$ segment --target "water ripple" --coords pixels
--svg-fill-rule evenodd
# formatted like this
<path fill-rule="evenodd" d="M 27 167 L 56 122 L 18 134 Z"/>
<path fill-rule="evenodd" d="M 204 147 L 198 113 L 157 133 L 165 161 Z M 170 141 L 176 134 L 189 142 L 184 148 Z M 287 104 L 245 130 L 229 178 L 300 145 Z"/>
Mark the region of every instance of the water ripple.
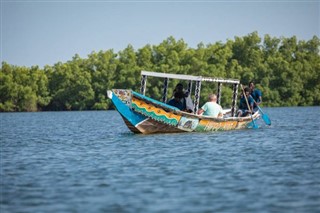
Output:
<path fill-rule="evenodd" d="M 265 126 L 262 120 L 259 121 L 260 128 L 256 130 L 247 130 L 224 132 L 143 135 L 136 135 L 129 132 L 121 118 L 115 111 L 101 112 L 54 112 L 32 113 L 10 113 L 0 114 L 1 122 L 1 212 L 320 212 L 320 168 L 319 123 L 317 119 L 320 115 L 319 107 L 302 107 L 300 108 L 268 108 L 264 110 L 272 118 L 272 127 Z"/>

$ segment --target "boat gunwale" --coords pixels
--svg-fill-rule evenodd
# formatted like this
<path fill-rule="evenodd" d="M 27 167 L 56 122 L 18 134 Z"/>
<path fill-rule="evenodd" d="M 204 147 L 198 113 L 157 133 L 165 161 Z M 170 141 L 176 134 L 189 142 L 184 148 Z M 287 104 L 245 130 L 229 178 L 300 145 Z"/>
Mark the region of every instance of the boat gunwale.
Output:
<path fill-rule="evenodd" d="M 132 95 L 136 98 L 140 100 L 147 102 L 145 103 L 150 103 L 154 105 L 167 111 L 168 112 L 172 112 L 173 114 L 185 116 L 195 118 L 197 118 L 201 120 L 211 120 L 217 122 L 236 121 L 242 122 L 251 121 L 251 116 L 241 117 L 233 117 L 221 118 L 217 118 L 209 116 L 203 115 L 199 115 L 182 111 L 175 107 L 173 107 L 165 103 L 163 103 L 149 97 L 143 95 L 134 91 L 132 91 Z M 254 119 L 257 119 L 259 114 L 258 111 L 252 115 Z"/>

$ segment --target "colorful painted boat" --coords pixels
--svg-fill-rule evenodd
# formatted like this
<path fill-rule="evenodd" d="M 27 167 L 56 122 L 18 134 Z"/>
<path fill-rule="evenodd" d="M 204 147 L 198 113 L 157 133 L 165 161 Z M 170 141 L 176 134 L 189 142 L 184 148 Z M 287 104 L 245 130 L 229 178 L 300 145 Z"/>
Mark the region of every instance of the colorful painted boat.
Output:
<path fill-rule="evenodd" d="M 141 93 L 130 90 L 122 89 L 114 89 L 108 91 L 108 96 L 112 101 L 115 107 L 122 117 L 128 128 L 134 133 L 141 133 L 145 134 L 160 133 L 196 132 L 221 131 L 250 128 L 251 128 L 257 119 L 260 117 L 259 112 L 247 117 L 235 117 L 236 101 L 239 82 L 238 80 L 225 79 L 201 77 L 201 76 L 180 75 L 142 71 L 141 74 L 142 76 Z M 195 113 L 190 113 L 182 111 L 175 107 L 166 104 L 167 88 L 169 79 L 189 80 L 189 86 L 188 90 L 190 91 L 192 86 L 192 82 L 196 82 L 194 105 L 194 112 L 197 112 L 199 105 L 201 82 L 205 81 L 216 82 L 218 83 L 218 103 L 220 102 L 221 92 L 221 84 L 226 83 L 233 84 L 234 93 L 232 100 L 232 107 L 229 111 L 231 115 L 223 118 L 214 118 L 207 116 L 198 115 Z M 144 95 L 145 93 L 147 76 L 165 78 L 163 102 L 151 98 Z"/>

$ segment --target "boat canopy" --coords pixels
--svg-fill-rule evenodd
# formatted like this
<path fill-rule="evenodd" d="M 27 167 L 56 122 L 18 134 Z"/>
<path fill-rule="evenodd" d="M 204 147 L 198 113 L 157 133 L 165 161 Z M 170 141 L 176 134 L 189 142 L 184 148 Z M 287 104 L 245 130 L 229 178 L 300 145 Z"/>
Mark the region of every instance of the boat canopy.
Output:
<path fill-rule="evenodd" d="M 188 90 L 191 96 L 192 90 L 192 85 L 195 81 L 194 100 L 194 109 L 193 111 L 195 115 L 198 110 L 199 106 L 201 86 L 201 82 L 209 82 L 218 83 L 218 93 L 217 95 L 218 99 L 217 101 L 220 105 L 221 99 L 221 94 L 222 84 L 233 84 L 233 92 L 231 112 L 231 116 L 235 116 L 235 112 L 238 93 L 238 88 L 240 81 L 236 79 L 227 79 L 210 77 L 196 76 L 179 74 L 163 73 L 147 71 L 141 71 L 141 87 L 140 91 L 144 96 L 146 91 L 147 76 L 153 77 L 164 78 L 163 95 L 162 102 L 167 102 L 167 92 L 169 81 L 169 79 L 175 79 L 188 81 Z"/>

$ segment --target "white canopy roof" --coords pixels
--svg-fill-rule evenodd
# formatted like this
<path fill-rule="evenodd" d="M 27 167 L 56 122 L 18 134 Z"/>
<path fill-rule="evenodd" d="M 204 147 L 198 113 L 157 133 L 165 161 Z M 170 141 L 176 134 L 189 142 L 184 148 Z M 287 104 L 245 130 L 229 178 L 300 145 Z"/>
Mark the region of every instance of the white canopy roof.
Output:
<path fill-rule="evenodd" d="M 164 73 L 145 71 L 141 71 L 141 75 L 146 76 L 158 77 L 162 78 L 177 79 L 184 80 L 199 81 L 218 82 L 222 83 L 239 84 L 240 82 L 240 81 L 236 79 L 232 79 L 214 78 L 210 77 L 194 76 L 190 75 L 176 74 Z"/>

